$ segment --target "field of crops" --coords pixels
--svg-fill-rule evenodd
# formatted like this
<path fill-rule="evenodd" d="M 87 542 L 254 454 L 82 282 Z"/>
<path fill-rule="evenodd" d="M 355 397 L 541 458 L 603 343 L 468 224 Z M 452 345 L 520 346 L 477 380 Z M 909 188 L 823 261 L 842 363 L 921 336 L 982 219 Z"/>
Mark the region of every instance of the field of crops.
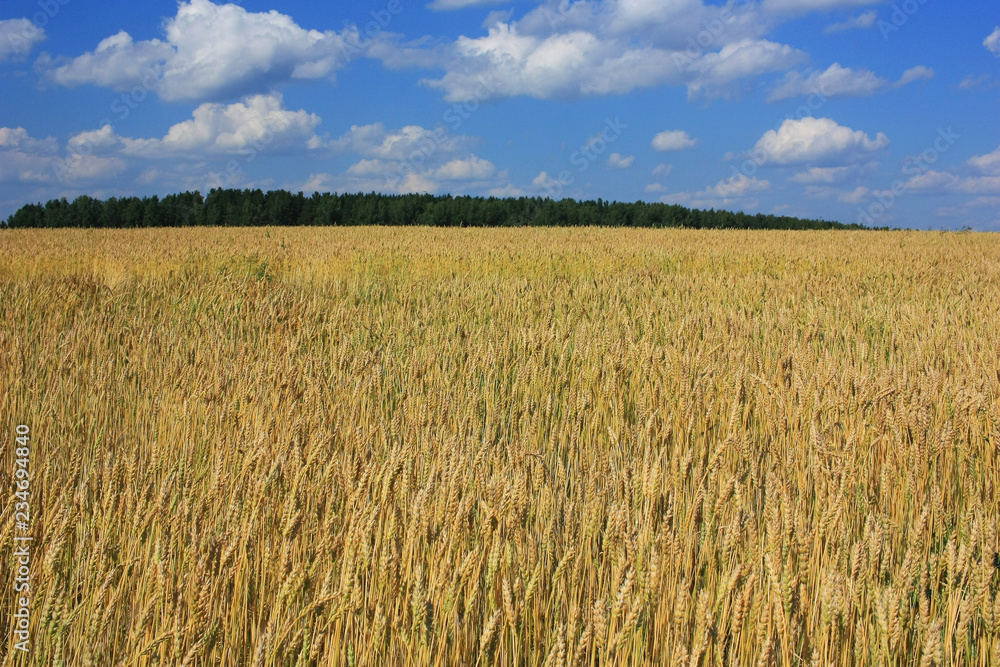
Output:
<path fill-rule="evenodd" d="M 556 229 L 460 230 L 365 228 L 247 229 L 0 231 L 0 665 L 701 665 L 1000 665 L 1000 237 L 980 234 Z M 15 650 L 15 428 L 31 428 L 30 656 Z"/>

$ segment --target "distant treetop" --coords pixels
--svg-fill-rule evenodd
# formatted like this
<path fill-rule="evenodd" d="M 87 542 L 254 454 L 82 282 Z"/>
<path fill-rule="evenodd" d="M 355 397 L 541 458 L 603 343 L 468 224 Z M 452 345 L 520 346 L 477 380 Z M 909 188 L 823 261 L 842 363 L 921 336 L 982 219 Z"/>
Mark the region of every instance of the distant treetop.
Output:
<path fill-rule="evenodd" d="M 866 229 L 860 225 L 821 220 L 717 210 L 701 210 L 660 203 L 559 200 L 536 197 L 505 198 L 418 194 L 396 195 L 373 193 L 344 194 L 316 193 L 309 197 L 284 191 L 213 189 L 205 196 L 196 191 L 165 196 L 113 198 L 104 201 L 83 195 L 69 203 L 65 198 L 21 207 L 0 226 L 4 228 L 121 228 L 203 226 L 364 226 L 368 225 L 462 227 L 549 226 L 569 227 L 588 226 L 654 228 L 822 229 Z"/>

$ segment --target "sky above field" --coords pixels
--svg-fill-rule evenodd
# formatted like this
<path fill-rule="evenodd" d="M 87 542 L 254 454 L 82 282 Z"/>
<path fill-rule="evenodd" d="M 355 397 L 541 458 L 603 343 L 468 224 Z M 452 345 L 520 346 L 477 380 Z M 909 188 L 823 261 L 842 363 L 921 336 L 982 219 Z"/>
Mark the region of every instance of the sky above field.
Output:
<path fill-rule="evenodd" d="M 653 201 L 901 227 L 1000 230 L 1000 7 L 996 0 L 907 0 L 894 3 L 865 0 L 550 0 L 543 2 L 488 0 L 382 0 L 346 3 L 165 1 L 6 0 L 0 9 L 0 216 L 5 217 L 24 203 L 59 197 L 147 195 L 224 187 L 346 192 L 368 191 Z"/>

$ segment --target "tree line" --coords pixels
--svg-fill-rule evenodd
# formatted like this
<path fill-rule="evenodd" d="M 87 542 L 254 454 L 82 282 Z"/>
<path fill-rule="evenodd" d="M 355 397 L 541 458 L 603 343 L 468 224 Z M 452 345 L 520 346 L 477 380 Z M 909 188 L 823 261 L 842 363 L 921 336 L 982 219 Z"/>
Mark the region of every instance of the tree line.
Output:
<path fill-rule="evenodd" d="M 3 223 L 4 228 L 122 228 L 204 226 L 315 226 L 416 225 L 441 227 L 580 226 L 667 228 L 814 229 L 865 229 L 860 225 L 814 219 L 714 210 L 690 209 L 682 206 L 638 201 L 634 203 L 530 197 L 505 198 L 418 194 L 394 195 L 375 193 L 315 193 L 307 198 L 302 192 L 214 189 L 205 196 L 196 191 L 163 196 L 111 198 L 104 201 L 84 195 L 70 202 L 64 198 L 23 206 Z"/>

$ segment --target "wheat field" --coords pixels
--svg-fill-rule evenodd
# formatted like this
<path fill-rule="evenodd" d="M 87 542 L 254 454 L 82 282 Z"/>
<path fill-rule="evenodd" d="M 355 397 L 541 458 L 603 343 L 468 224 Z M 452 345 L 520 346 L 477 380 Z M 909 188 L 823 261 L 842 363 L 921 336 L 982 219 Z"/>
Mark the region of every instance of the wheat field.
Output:
<path fill-rule="evenodd" d="M 8 231 L 0 233 L 0 489 L 0 665 L 677 665 L 1000 665 L 1000 237 L 981 234 L 557 229 L 211 229 Z M 31 643 L 28 655 L 14 649 L 14 433 L 20 423 L 31 428 Z"/>

